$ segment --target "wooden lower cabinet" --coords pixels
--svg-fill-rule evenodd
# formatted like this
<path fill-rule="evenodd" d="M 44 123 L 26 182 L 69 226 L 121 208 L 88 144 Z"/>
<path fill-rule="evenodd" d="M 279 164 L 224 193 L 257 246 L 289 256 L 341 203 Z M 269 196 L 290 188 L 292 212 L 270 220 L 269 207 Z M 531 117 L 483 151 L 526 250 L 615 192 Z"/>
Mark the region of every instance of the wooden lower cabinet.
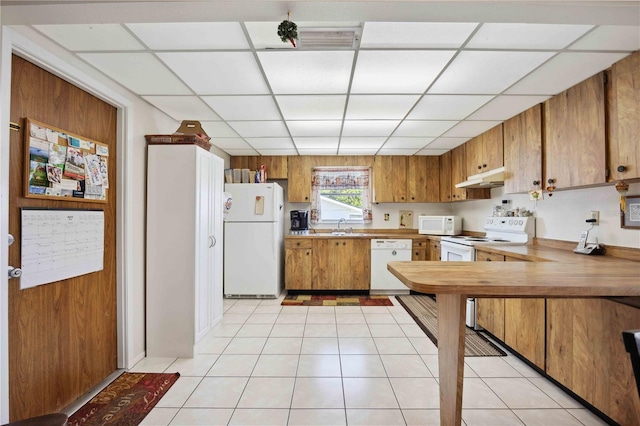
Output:
<path fill-rule="evenodd" d="M 640 401 L 629 356 L 625 349 L 621 334 L 623 330 L 636 329 L 640 328 L 640 309 L 628 306 L 605 299 L 547 299 L 546 352 L 546 373 L 621 425 L 640 425 Z"/>
<path fill-rule="evenodd" d="M 413 240 L 412 245 L 412 261 L 424 261 L 428 259 L 427 257 L 428 247 L 429 247 L 428 240 Z"/>
<path fill-rule="evenodd" d="M 434 261 L 440 261 L 441 259 L 441 250 L 440 241 L 438 240 L 433 239 L 429 239 L 429 247 L 427 260 Z"/>
<path fill-rule="evenodd" d="M 478 298 L 476 301 L 476 323 L 489 332 L 497 338 L 504 341 L 505 337 L 505 298 Z M 505 256 L 477 250 L 476 253 L 476 261 L 504 261 Z"/>
<path fill-rule="evenodd" d="M 312 241 L 307 239 L 298 239 L 294 240 L 285 240 L 285 288 L 288 290 L 307 290 L 312 288 Z"/>
<path fill-rule="evenodd" d="M 312 290 L 370 290 L 370 239 L 332 238 L 325 239 L 316 239 L 312 240 L 313 250 Z"/>

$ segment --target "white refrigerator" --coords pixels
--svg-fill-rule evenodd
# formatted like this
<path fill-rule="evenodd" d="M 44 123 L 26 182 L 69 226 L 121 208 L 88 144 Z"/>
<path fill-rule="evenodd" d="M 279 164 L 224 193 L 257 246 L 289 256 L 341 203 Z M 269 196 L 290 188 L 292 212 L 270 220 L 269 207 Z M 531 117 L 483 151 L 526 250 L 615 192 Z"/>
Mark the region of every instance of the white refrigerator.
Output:
<path fill-rule="evenodd" d="M 284 287 L 284 211 L 283 188 L 274 182 L 264 184 L 225 184 L 225 191 L 231 195 L 233 201 L 224 225 L 224 297 L 278 298 Z"/>

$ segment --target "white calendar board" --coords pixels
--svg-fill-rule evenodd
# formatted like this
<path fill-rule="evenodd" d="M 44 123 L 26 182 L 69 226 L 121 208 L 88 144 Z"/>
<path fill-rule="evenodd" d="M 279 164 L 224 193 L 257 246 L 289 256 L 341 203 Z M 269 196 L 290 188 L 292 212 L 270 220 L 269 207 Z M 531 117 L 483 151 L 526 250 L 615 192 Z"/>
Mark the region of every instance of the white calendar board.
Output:
<path fill-rule="evenodd" d="M 104 247 L 104 212 L 89 210 L 38 210 L 22 209 L 21 252 L 21 263 L 22 275 L 20 279 L 21 289 L 28 288 L 98 271 L 103 269 Z"/>

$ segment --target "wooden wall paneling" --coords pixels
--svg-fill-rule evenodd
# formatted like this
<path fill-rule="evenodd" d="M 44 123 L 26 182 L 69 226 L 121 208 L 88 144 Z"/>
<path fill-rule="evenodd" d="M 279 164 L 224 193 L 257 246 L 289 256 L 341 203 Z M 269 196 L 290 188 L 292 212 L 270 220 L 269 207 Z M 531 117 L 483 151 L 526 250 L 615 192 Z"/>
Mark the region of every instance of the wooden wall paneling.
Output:
<path fill-rule="evenodd" d="M 16 242 L 9 250 L 9 263 L 20 266 L 20 207 L 68 208 L 102 208 L 105 213 L 105 239 L 104 270 L 25 290 L 19 290 L 19 280 L 9 281 L 9 398 L 10 420 L 14 421 L 60 410 L 115 371 L 117 365 L 116 304 L 116 193 L 117 182 L 116 109 L 102 101 L 19 57 L 12 56 L 12 87 L 10 120 L 21 124 L 25 116 L 103 142 L 109 146 L 109 169 L 110 189 L 107 195 L 107 204 L 94 204 L 81 201 L 58 201 L 27 198 L 23 197 L 24 156 L 23 129 L 19 132 L 10 132 L 10 149 L 9 232 L 16 237 Z"/>

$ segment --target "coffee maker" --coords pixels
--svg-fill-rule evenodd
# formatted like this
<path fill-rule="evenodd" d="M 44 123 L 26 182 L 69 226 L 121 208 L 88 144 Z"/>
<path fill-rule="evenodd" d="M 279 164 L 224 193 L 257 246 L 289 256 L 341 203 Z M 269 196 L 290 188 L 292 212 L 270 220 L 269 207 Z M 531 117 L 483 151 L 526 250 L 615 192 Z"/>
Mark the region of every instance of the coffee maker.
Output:
<path fill-rule="evenodd" d="M 299 235 L 304 235 L 308 234 L 308 216 L 309 214 L 308 210 L 292 210 L 290 213 L 291 226 L 290 230 L 290 234 Z"/>

